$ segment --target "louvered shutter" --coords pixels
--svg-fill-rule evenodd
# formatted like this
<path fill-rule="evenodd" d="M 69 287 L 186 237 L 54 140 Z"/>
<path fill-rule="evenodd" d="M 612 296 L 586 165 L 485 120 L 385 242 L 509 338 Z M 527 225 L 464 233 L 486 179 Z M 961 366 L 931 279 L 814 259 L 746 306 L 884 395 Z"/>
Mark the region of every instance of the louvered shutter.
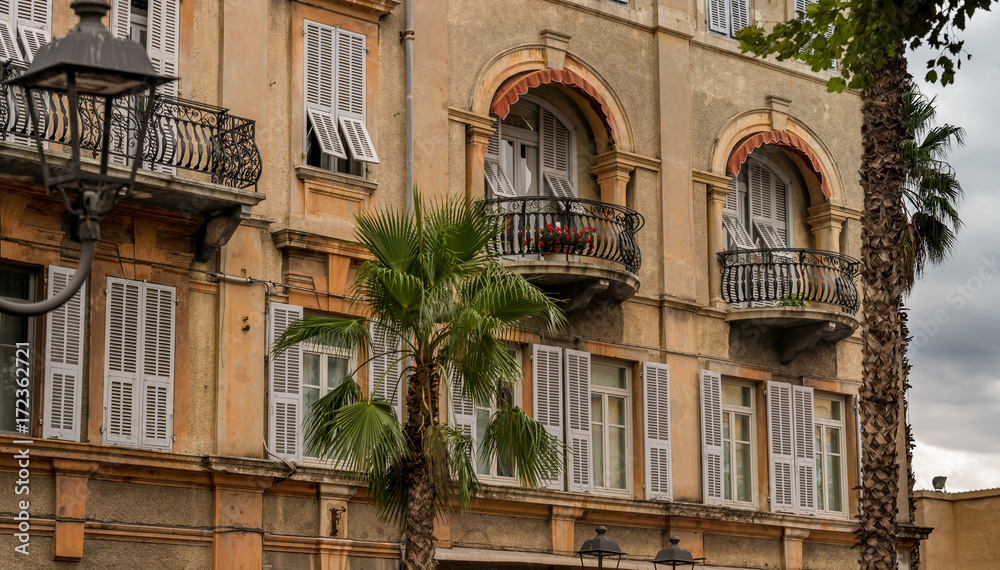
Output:
<path fill-rule="evenodd" d="M 148 4 L 148 46 L 147 51 L 154 68 L 159 74 L 171 77 L 178 77 L 179 0 L 150 0 Z M 149 137 L 154 137 L 157 142 L 156 164 L 149 165 L 150 170 L 171 174 L 176 173 L 176 168 L 169 165 L 174 163 L 177 146 L 178 134 L 176 130 L 177 122 L 164 115 L 171 107 L 166 105 L 158 115 L 151 118 Z M 178 93 L 176 80 L 157 87 L 157 94 L 175 98 Z"/>
<path fill-rule="evenodd" d="M 672 500 L 670 428 L 670 389 L 669 366 L 657 363 L 645 362 L 643 366 L 646 458 L 645 473 L 645 494 L 647 499 L 668 501 Z"/>
<path fill-rule="evenodd" d="M 856 424 L 857 454 L 858 487 L 859 509 L 861 504 L 860 500 L 863 493 L 862 489 L 864 473 L 863 470 L 863 460 L 864 456 L 862 426 L 860 411 L 860 396 L 854 396 L 854 412 Z"/>
<path fill-rule="evenodd" d="M 710 31 L 726 35 L 730 34 L 730 25 L 729 10 L 730 0 L 707 0 L 706 2 L 708 25 Z"/>
<path fill-rule="evenodd" d="M 115 37 L 119 39 L 129 39 L 130 34 L 131 12 L 131 4 L 130 0 L 111 0 L 110 22 L 109 26 L 110 30 Z"/>
<path fill-rule="evenodd" d="M 564 349 L 565 365 L 566 403 L 565 409 L 566 423 L 568 430 L 567 444 L 570 452 L 567 457 L 566 468 L 570 492 L 591 492 L 593 488 L 592 477 L 592 452 L 590 407 L 591 359 L 589 353 L 575 350 Z"/>
<path fill-rule="evenodd" d="M 406 387 L 400 379 L 400 375 L 403 367 L 399 361 L 401 344 L 399 338 L 391 331 L 373 321 L 370 325 L 371 347 L 371 359 L 368 363 L 368 390 L 371 397 L 391 402 L 398 417 L 402 423 L 402 396 Z"/>
<path fill-rule="evenodd" d="M 269 448 L 274 455 L 289 461 L 300 461 L 302 448 L 300 427 L 304 416 L 301 392 L 303 361 L 302 349 L 299 343 L 280 354 L 269 359 L 269 399 L 268 430 Z M 303 307 L 271 302 L 268 314 L 269 349 L 285 331 L 291 323 L 303 317 Z"/>
<path fill-rule="evenodd" d="M 347 158 L 334 116 L 334 104 L 336 32 L 334 28 L 306 20 L 304 24 L 304 91 L 307 120 L 306 141 L 310 129 L 315 133 L 323 154 L 343 159 Z"/>
<path fill-rule="evenodd" d="M 562 350 L 557 347 L 538 345 L 532 345 L 532 383 L 533 409 L 534 419 L 540 423 L 551 436 L 562 442 L 564 441 L 563 412 Z M 562 473 L 548 483 L 547 488 L 557 490 L 564 490 Z"/>
<path fill-rule="evenodd" d="M 106 362 L 104 412 L 104 443 L 137 446 L 139 444 L 139 410 L 141 307 L 142 283 L 109 277 L 107 282 L 106 299 L 106 343 L 105 358 Z"/>
<path fill-rule="evenodd" d="M 772 229 L 759 232 L 769 248 L 786 248 L 787 226 L 787 208 L 785 187 L 783 183 L 771 169 L 755 161 L 749 161 L 749 183 L 751 219 L 753 226 L 758 227 L 764 226 Z"/>
<path fill-rule="evenodd" d="M 775 512 L 795 513 L 794 466 L 794 455 L 792 407 L 792 385 L 768 381 L 767 387 L 769 469 L 771 510 Z"/>
<path fill-rule="evenodd" d="M 749 0 L 731 0 L 730 4 L 731 28 L 731 35 L 735 35 L 735 32 L 749 25 Z"/>
<path fill-rule="evenodd" d="M 562 122 L 552 113 L 543 107 L 541 110 L 540 133 L 541 172 L 544 180 L 552 195 L 562 198 L 574 198 L 576 194 L 571 168 L 572 134 Z"/>
<path fill-rule="evenodd" d="M 83 344 L 85 329 L 85 313 L 86 283 L 67 303 L 47 314 L 46 320 L 43 418 L 43 438 L 80 441 L 80 407 L 83 367 Z M 72 279 L 76 270 L 53 266 L 49 266 L 48 273 L 47 295 L 49 299 L 62 292 Z"/>
<path fill-rule="evenodd" d="M 366 39 L 364 35 L 337 29 L 336 34 L 336 115 L 353 158 L 359 162 L 379 163 L 376 151 L 366 127 L 366 58 L 367 54 Z"/>
<path fill-rule="evenodd" d="M 0 60 L 13 60 L 18 61 L 22 59 L 20 52 L 16 44 L 16 35 L 12 22 L 3 18 L 4 14 L 0 13 Z"/>
<path fill-rule="evenodd" d="M 49 33 L 47 29 L 25 26 L 19 26 L 19 34 L 24 50 L 24 56 L 26 61 L 31 62 L 41 46 L 49 43 Z"/>
<path fill-rule="evenodd" d="M 456 427 L 463 433 L 471 437 L 475 438 L 476 436 L 474 427 L 476 410 L 474 403 L 471 398 L 463 394 L 463 379 L 461 374 L 454 373 L 450 375 L 451 379 L 451 402 L 452 408 L 455 418 Z M 477 450 L 480 442 L 476 441 L 475 449 Z"/>
<path fill-rule="evenodd" d="M 814 3 L 815 0 L 795 0 L 795 10 L 797 18 L 801 18 L 805 16 L 807 8 L 810 4 Z"/>
<path fill-rule="evenodd" d="M 724 505 L 723 473 L 722 409 L 721 390 L 721 374 L 706 370 L 699 370 L 700 381 L 702 428 L 703 466 L 703 485 L 704 503 L 710 505 Z"/>
<path fill-rule="evenodd" d="M 503 169 L 500 154 L 502 124 L 496 117 L 492 117 L 494 131 L 488 141 L 487 147 L 484 158 L 484 172 L 487 184 L 494 198 L 516 198 L 517 193 L 507 174 Z"/>
<path fill-rule="evenodd" d="M 173 435 L 173 381 L 175 309 L 175 291 L 173 287 L 144 283 L 142 287 L 141 366 L 141 379 L 140 446 L 168 450 L 172 447 Z"/>
<path fill-rule="evenodd" d="M 803 515 L 815 515 L 817 510 L 816 499 L 817 486 L 814 441 L 814 393 L 812 388 L 797 386 L 793 386 L 793 423 L 794 437 L 796 501 L 796 513 Z"/>

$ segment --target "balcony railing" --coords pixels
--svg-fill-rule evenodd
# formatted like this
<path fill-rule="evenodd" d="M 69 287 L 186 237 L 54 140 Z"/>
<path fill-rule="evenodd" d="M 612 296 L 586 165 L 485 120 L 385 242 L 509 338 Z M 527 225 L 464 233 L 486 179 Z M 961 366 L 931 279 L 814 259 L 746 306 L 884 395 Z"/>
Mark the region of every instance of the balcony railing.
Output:
<path fill-rule="evenodd" d="M 859 296 L 855 281 L 860 269 L 860 262 L 850 257 L 830 252 L 805 249 L 761 249 L 722 252 L 718 254 L 721 268 L 722 296 L 726 302 L 742 307 L 781 306 L 804 307 L 814 303 L 838 306 L 845 312 L 856 313 L 859 308 Z"/>
<path fill-rule="evenodd" d="M 644 224 L 644 219 L 639 213 L 624 207 L 590 200 L 538 197 L 519 197 L 488 200 L 482 202 L 487 211 L 503 217 L 505 221 L 504 230 L 494 244 L 496 255 L 503 257 L 527 256 L 538 254 L 549 256 L 563 254 L 568 260 L 573 256 L 594 258 L 618 263 L 634 274 L 641 267 L 641 256 L 635 235 Z"/>
<path fill-rule="evenodd" d="M 255 121 L 233 116 L 224 108 L 157 94 L 143 150 L 144 167 L 162 171 L 174 168 L 209 174 L 212 182 L 236 188 L 256 187 L 261 174 L 261 159 L 255 141 Z M 139 123 L 139 110 L 144 102 L 139 96 L 116 101 L 112 116 L 110 153 L 111 161 L 125 165 L 126 157 L 134 155 Z M 0 86 L 0 131 L 21 137 L 30 137 L 33 133 L 25 92 L 20 87 Z M 36 99 L 36 106 L 39 110 L 45 141 L 69 145 L 71 136 L 68 111 L 68 99 L 64 96 L 47 95 Z M 104 100 L 91 97 L 81 97 L 78 102 L 81 119 L 81 148 L 98 153 L 103 141 Z M 2 80 L 24 73 L 24 66 L 8 62 L 2 64 Z"/>

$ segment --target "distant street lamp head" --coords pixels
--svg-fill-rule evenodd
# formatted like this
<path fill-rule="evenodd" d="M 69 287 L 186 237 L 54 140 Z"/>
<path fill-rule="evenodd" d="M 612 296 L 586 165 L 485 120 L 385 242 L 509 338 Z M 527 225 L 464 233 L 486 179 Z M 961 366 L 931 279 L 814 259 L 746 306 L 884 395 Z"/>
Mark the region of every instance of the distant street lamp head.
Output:
<path fill-rule="evenodd" d="M 60 306 L 71 298 L 88 277 L 100 233 L 99 224 L 115 205 L 133 186 L 138 166 L 142 162 L 147 128 L 154 104 L 156 87 L 175 79 L 157 74 L 143 47 L 138 43 L 114 37 L 101 21 L 111 7 L 103 0 L 76 0 L 71 5 L 81 22 L 65 36 L 41 47 L 24 73 L 5 82 L 8 87 L 22 88 L 32 123 L 35 144 L 47 193 L 58 192 L 66 210 L 76 217 L 82 247 L 80 261 L 74 278 L 60 294 L 42 302 L 20 303 L 0 299 L 0 311 L 27 316 L 43 314 Z M 68 141 L 71 153 L 70 167 L 52 165 L 43 146 L 45 140 Z M 112 144 L 119 146 L 132 165 L 128 176 L 108 173 L 108 165 Z M 85 171 L 81 159 L 81 144 L 85 140 L 100 150 L 99 167 L 89 166 Z M 132 125 L 122 118 L 130 105 L 138 107 L 138 122 Z"/>
<path fill-rule="evenodd" d="M 937 476 L 932 479 L 932 484 L 935 491 L 944 491 L 947 478 L 946 476 Z"/>

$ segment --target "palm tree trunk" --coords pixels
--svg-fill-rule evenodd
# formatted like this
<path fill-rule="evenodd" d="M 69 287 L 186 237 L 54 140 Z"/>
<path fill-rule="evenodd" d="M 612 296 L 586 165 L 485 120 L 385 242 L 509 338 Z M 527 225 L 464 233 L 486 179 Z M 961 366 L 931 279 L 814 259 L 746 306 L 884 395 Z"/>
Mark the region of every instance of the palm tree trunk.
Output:
<path fill-rule="evenodd" d="M 860 524 L 857 534 L 861 556 L 861 570 L 897 570 L 898 504 L 898 474 L 897 439 L 900 406 L 903 339 L 901 334 L 900 315 L 904 278 L 902 267 L 902 236 L 906 223 L 902 193 L 904 178 L 902 146 L 905 135 L 903 101 L 906 79 L 906 63 L 900 44 L 894 57 L 887 57 L 880 68 L 873 71 L 874 82 L 862 92 L 864 153 L 861 174 L 861 183 L 865 194 L 862 241 L 862 281 L 865 307 L 863 333 L 863 382 L 860 392 L 860 409 L 863 428 L 863 473 Z"/>
<path fill-rule="evenodd" d="M 436 369 L 429 366 L 418 366 L 409 380 L 405 402 L 406 418 L 404 436 L 408 439 L 411 455 L 404 465 L 405 514 L 403 528 L 402 570 L 431 570 L 435 569 L 433 536 L 434 526 L 434 506 L 435 490 L 426 443 L 433 429 L 437 412 L 437 398 L 438 374 Z"/>

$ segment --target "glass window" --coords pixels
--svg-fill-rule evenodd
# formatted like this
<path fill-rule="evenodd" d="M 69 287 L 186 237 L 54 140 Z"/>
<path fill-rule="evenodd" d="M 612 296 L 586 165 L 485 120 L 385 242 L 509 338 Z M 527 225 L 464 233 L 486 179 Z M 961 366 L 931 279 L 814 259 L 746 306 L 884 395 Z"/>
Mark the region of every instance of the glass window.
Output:
<path fill-rule="evenodd" d="M 484 441 L 489 422 L 496 410 L 504 403 L 510 406 L 519 406 L 521 401 L 520 392 L 514 384 L 502 387 L 495 403 L 490 406 L 477 405 L 473 427 L 474 439 L 477 443 Z M 476 462 L 476 471 L 479 476 L 501 480 L 506 483 L 513 482 L 514 474 L 510 457 L 500 452 L 497 457 L 488 459 L 477 455 Z M 508 349 L 508 353 L 520 364 L 520 350 Z"/>
<path fill-rule="evenodd" d="M 304 344 L 303 351 L 302 393 L 303 416 L 308 419 L 312 404 L 340 385 L 348 376 L 352 370 L 352 355 L 350 350 L 342 348 L 315 344 Z M 307 456 L 316 457 L 317 453 L 315 449 L 306 448 L 303 454 Z"/>
<path fill-rule="evenodd" d="M 841 515 L 846 514 L 844 499 L 844 444 L 843 401 L 839 399 L 824 398 L 817 395 L 814 399 L 814 426 L 817 494 L 817 510 L 821 513 Z"/>
<path fill-rule="evenodd" d="M 592 455 L 593 487 L 597 489 L 628 491 L 630 458 L 629 409 L 629 370 L 625 366 L 599 363 L 591 363 L 591 393 Z"/>
<path fill-rule="evenodd" d="M 723 416 L 723 476 L 724 498 L 728 503 L 753 504 L 754 466 L 754 424 L 753 387 L 746 384 L 738 384 L 722 383 Z"/>
<path fill-rule="evenodd" d="M 140 44 L 145 48 L 148 48 L 148 0 L 131 0 L 130 21 L 130 39 Z"/>
<path fill-rule="evenodd" d="M 28 343 L 30 322 L 28 317 L 0 313 L 0 433 L 17 433 L 17 414 L 16 409 L 17 391 L 26 389 L 17 385 L 17 354 L 18 344 Z M 19 300 L 30 300 L 31 274 L 25 271 L 7 268 L 0 268 L 0 297 Z M 32 370 L 29 376 L 28 395 L 32 395 L 30 382 L 36 371 Z M 23 410 L 20 417 L 25 418 Z"/>

